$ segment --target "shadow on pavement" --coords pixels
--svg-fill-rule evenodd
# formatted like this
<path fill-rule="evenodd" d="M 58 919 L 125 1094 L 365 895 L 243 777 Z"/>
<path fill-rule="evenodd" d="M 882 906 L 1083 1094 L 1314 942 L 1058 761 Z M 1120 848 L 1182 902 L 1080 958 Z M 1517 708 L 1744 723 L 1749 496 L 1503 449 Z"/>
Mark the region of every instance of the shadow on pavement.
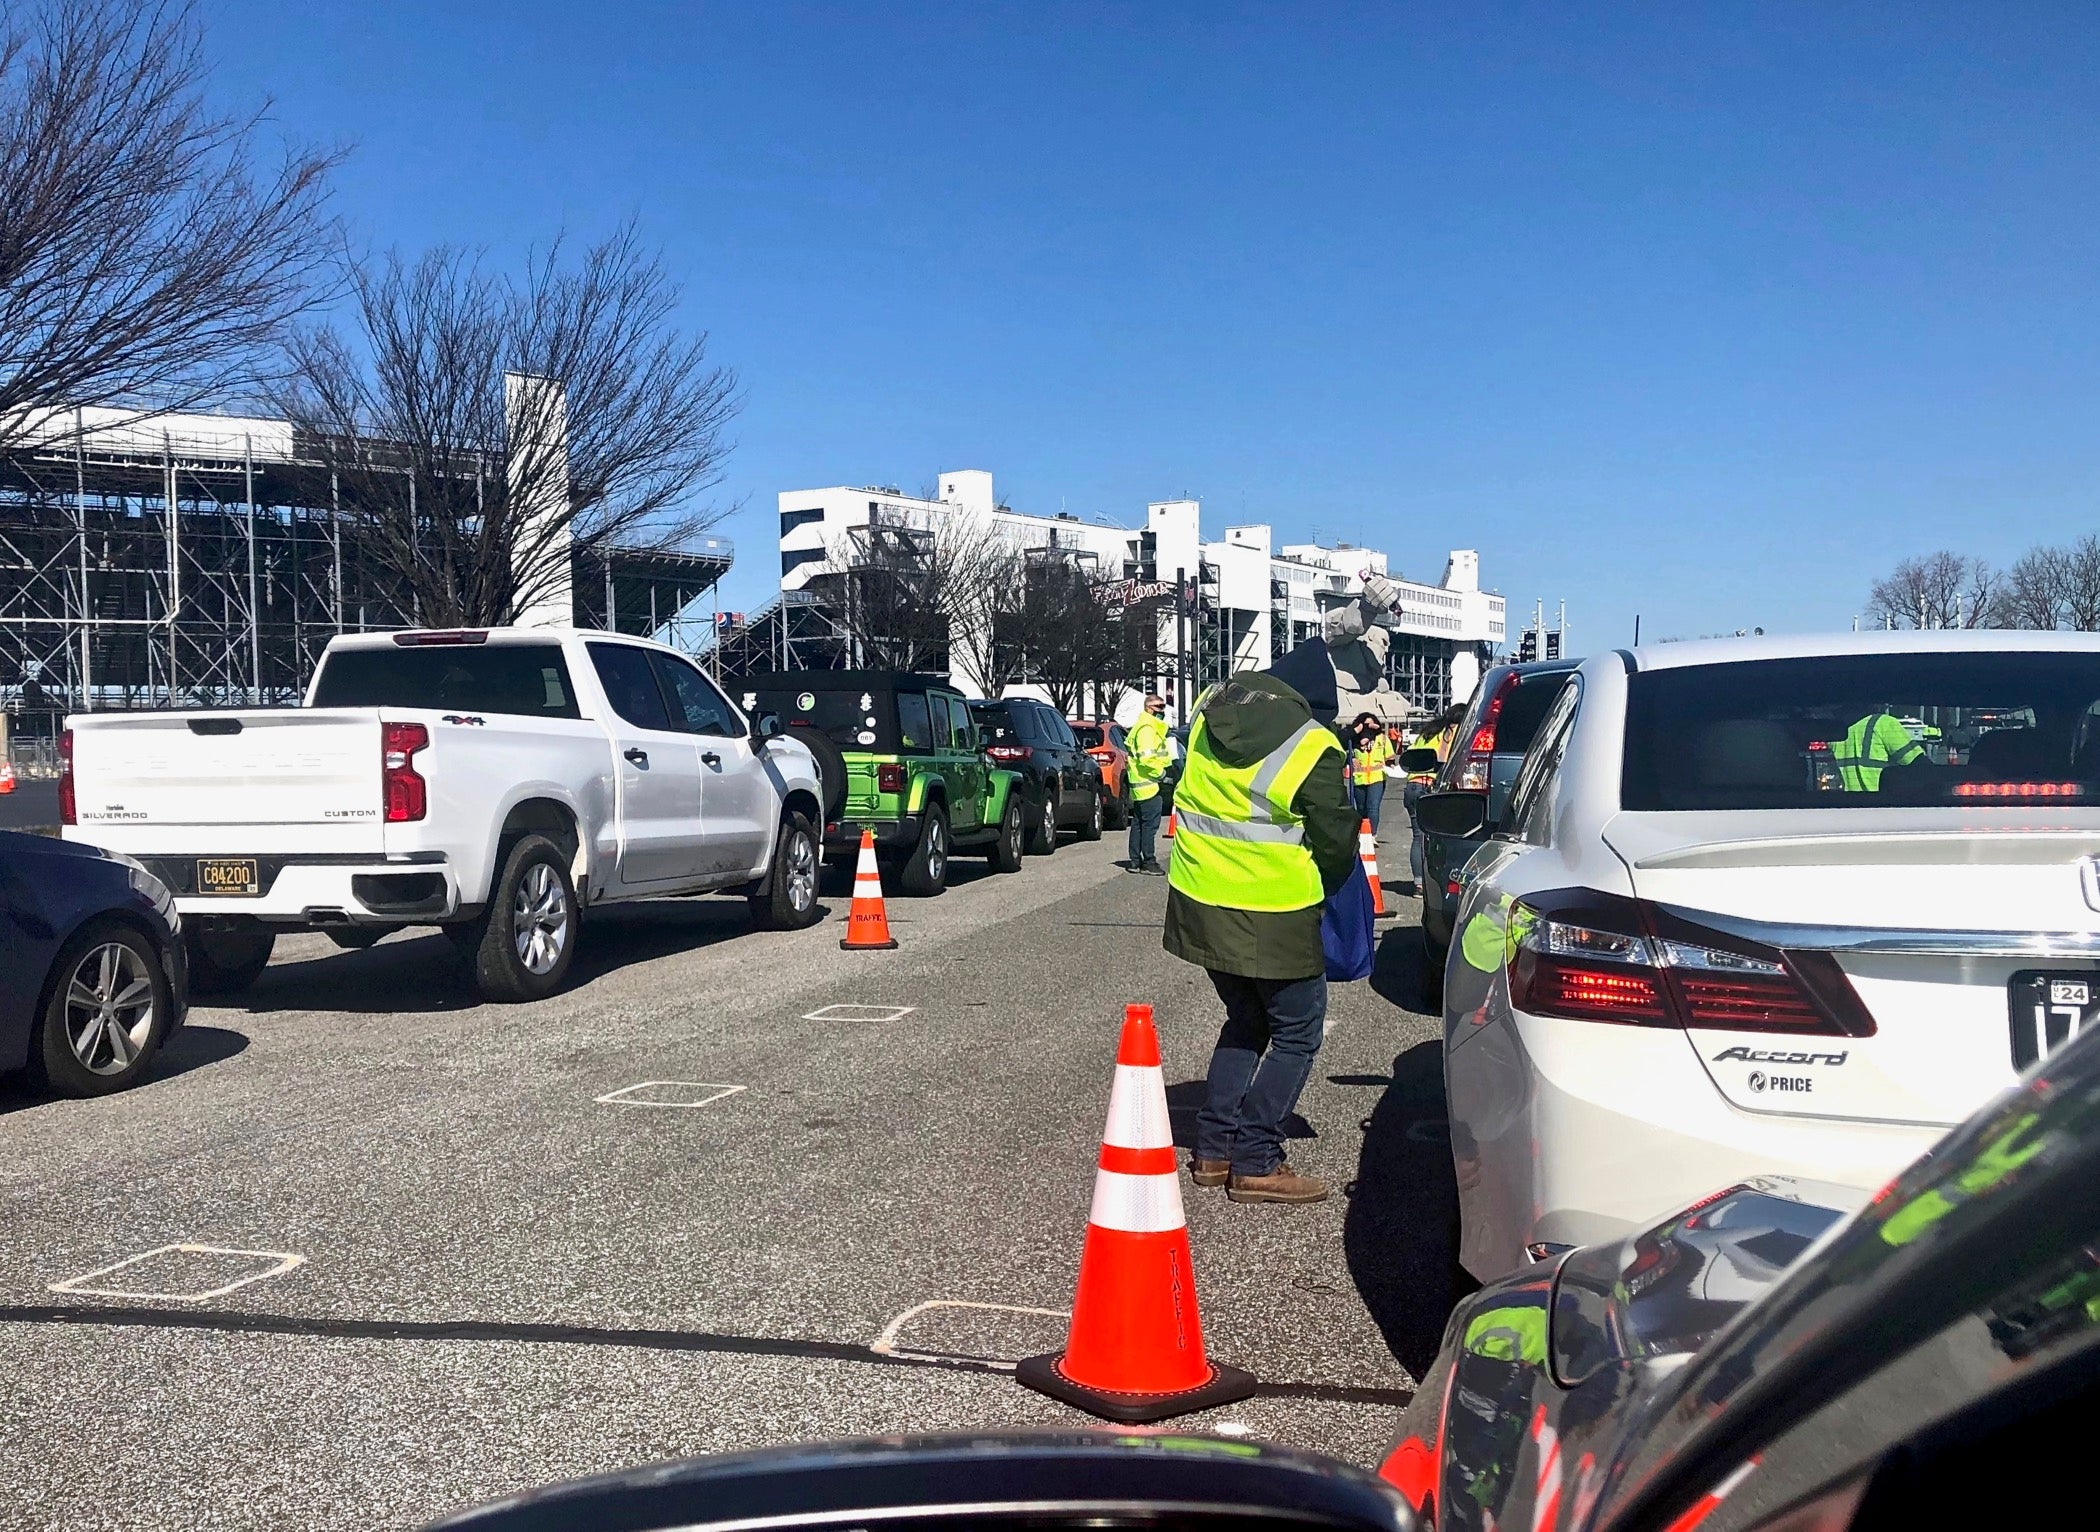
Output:
<path fill-rule="evenodd" d="M 248 1048 L 250 1040 L 245 1034 L 226 1028 L 190 1023 L 177 1030 L 163 1045 L 146 1074 L 123 1094 L 148 1091 L 158 1084 L 238 1055 Z M 63 1099 L 35 1090 L 26 1071 L 0 1076 L 0 1116 Z"/>
<path fill-rule="evenodd" d="M 1425 981 L 1428 965 L 1424 934 L 1418 925 L 1388 927 L 1380 939 L 1374 968 L 1369 981 L 1374 992 L 1401 1010 L 1416 1014 L 1437 1014 L 1425 1004 Z"/>
<path fill-rule="evenodd" d="M 1448 1142 L 1440 1042 L 1428 1041 L 1410 1048 L 1395 1060 L 1390 1083 L 1363 1126 L 1363 1140 L 1344 1225 L 1344 1255 L 1358 1292 L 1391 1352 L 1418 1379 L 1435 1358 L 1445 1321 L 1460 1289 L 1456 1255 L 1457 1191 Z"/>

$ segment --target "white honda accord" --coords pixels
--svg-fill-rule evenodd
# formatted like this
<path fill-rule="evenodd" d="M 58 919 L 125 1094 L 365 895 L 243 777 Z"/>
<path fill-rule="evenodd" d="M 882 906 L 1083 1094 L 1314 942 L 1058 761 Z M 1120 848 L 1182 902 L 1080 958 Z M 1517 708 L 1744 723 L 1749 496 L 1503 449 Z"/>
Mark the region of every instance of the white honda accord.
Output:
<path fill-rule="evenodd" d="M 1446 834 L 1490 831 L 1467 865 L 1445 977 L 1445 1075 L 1461 1210 L 1460 1261 L 1484 1279 L 1557 1248 L 1617 1237 L 1740 1178 L 1769 1173 L 1877 1187 L 2100 1011 L 2100 635 L 1971 631 L 1688 642 L 1589 657 L 1541 726 L 1498 825 L 1482 826 L 1486 795 L 1445 792 L 1421 800 L 1421 823 Z"/>

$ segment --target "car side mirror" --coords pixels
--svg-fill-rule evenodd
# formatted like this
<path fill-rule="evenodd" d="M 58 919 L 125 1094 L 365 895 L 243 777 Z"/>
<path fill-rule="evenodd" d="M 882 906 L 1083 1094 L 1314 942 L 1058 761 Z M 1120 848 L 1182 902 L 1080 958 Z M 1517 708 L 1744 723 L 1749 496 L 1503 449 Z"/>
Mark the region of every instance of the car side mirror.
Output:
<path fill-rule="evenodd" d="M 1481 791 L 1455 791 L 1428 792 L 1417 800 L 1415 807 L 1416 818 L 1424 831 L 1435 834 L 1464 838 L 1476 836 L 1489 828 L 1488 795 Z"/>
<path fill-rule="evenodd" d="M 1410 774 L 1432 773 L 1438 770 L 1442 763 L 1434 747 L 1418 746 L 1401 751 L 1399 764 L 1404 772 Z"/>
<path fill-rule="evenodd" d="M 751 738 L 754 749 L 760 749 L 770 740 L 781 736 L 784 732 L 784 726 L 779 716 L 774 713 L 765 713 L 757 717 L 752 723 Z"/>

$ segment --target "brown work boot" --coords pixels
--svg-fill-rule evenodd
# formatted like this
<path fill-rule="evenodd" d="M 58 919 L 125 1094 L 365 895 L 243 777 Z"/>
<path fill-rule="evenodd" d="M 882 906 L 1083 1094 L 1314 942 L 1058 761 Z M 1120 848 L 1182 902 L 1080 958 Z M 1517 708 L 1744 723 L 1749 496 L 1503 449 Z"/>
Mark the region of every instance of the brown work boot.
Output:
<path fill-rule="evenodd" d="M 1233 1202 L 1313 1203 L 1325 1200 L 1329 1193 L 1327 1183 L 1296 1173 L 1285 1162 L 1266 1175 L 1251 1176 L 1234 1173 L 1229 1178 L 1227 1196 Z"/>
<path fill-rule="evenodd" d="M 1190 1165 L 1191 1180 L 1197 1187 L 1212 1188 L 1227 1185 L 1230 1172 L 1229 1162 L 1224 1160 L 1209 1160 L 1198 1157 L 1191 1160 Z"/>

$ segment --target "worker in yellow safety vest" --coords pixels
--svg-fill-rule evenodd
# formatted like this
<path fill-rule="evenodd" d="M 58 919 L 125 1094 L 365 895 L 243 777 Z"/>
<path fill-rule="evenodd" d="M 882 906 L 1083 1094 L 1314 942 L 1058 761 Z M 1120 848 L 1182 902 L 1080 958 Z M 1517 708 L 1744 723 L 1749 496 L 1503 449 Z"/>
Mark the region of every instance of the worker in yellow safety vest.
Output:
<path fill-rule="evenodd" d="M 1155 845 L 1162 811 L 1161 784 L 1172 763 L 1168 729 L 1164 721 L 1165 701 L 1158 693 L 1145 696 L 1141 714 L 1126 733 L 1124 746 L 1128 759 L 1128 777 L 1132 808 L 1129 827 L 1129 857 L 1125 870 L 1135 873 L 1165 874 L 1156 858 Z"/>
<path fill-rule="evenodd" d="M 1926 756 L 1925 749 L 1886 707 L 1855 721 L 1832 754 L 1845 792 L 1879 792 L 1883 770 L 1892 765 L 1909 765 Z"/>
<path fill-rule="evenodd" d="M 1324 1182 L 1295 1173 L 1284 1159 L 1283 1124 L 1297 1103 L 1323 1038 L 1327 1001 L 1326 963 L 1321 928 L 1324 901 L 1350 877 L 1356 859 L 1354 806 L 1345 783 L 1345 752 L 1331 725 L 1336 698 L 1331 665 L 1322 653 L 1291 680 L 1268 671 L 1236 674 L 1218 688 L 1192 722 L 1175 798 L 1176 832 L 1164 933 L 1165 950 L 1207 970 L 1226 1014 L 1211 1060 L 1191 1172 L 1197 1186 L 1224 1186 L 1233 1202 L 1317 1202 L 1328 1195 Z"/>
<path fill-rule="evenodd" d="M 1356 719 L 1351 757 L 1351 774 L 1356 812 L 1359 820 L 1368 820 L 1375 835 L 1379 828 L 1385 784 L 1385 767 L 1395 752 L 1381 721 L 1368 711 Z"/>

